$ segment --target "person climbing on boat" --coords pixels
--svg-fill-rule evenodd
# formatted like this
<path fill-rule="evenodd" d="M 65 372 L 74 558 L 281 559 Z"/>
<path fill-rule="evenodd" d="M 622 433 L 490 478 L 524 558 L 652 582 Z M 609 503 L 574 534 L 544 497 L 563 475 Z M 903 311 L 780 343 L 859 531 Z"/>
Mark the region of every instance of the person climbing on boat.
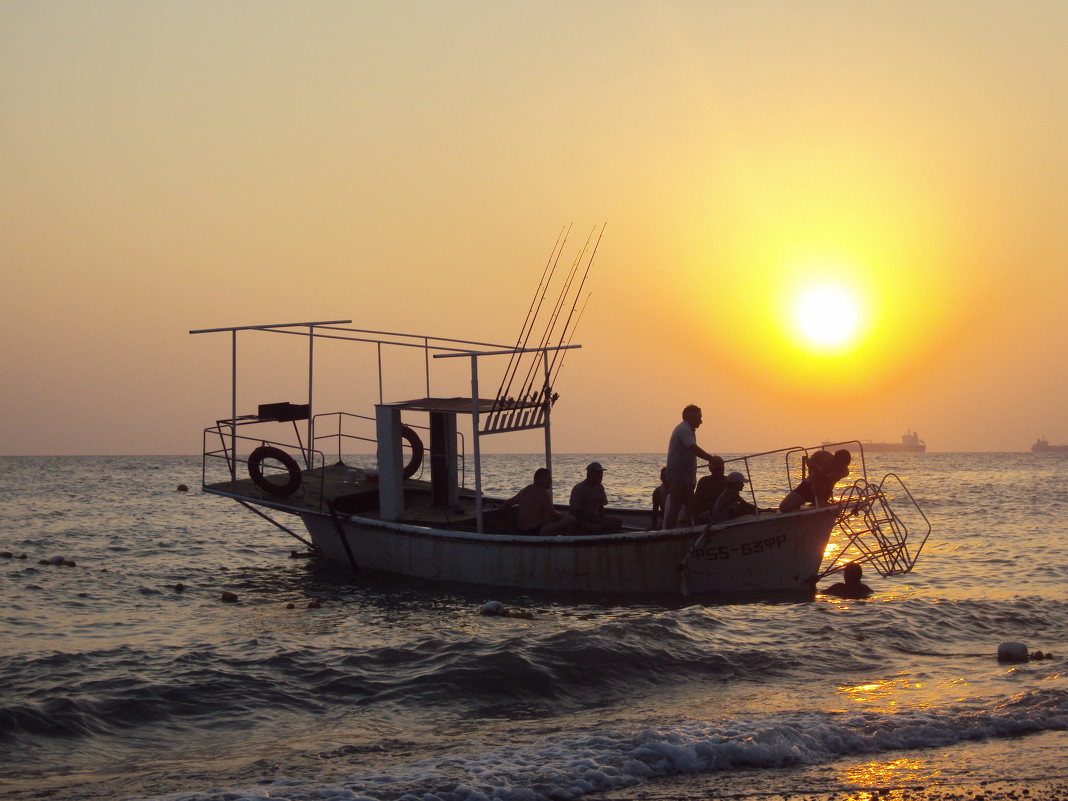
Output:
<path fill-rule="evenodd" d="M 603 485 L 603 468 L 599 462 L 593 462 L 588 465 L 586 478 L 575 485 L 570 496 L 569 511 L 578 522 L 579 530 L 584 533 L 599 534 L 608 534 L 618 532 L 622 527 L 622 520 L 617 517 L 604 514 L 604 508 L 607 504 L 607 497 Z"/>
<path fill-rule="evenodd" d="M 873 593 L 872 589 L 861 581 L 863 574 L 861 565 L 856 562 L 851 562 L 845 565 L 843 572 L 844 581 L 836 583 L 827 588 L 823 593 L 850 599 L 866 598 Z"/>
<path fill-rule="evenodd" d="M 667 455 L 667 474 L 670 504 L 666 507 L 664 529 L 675 528 L 683 511 L 685 511 L 685 523 L 692 526 L 693 495 L 696 484 L 696 458 L 700 457 L 710 462 L 716 458 L 699 447 L 696 441 L 696 430 L 702 423 L 702 411 L 698 406 L 690 404 L 682 410 L 682 421 L 674 428 L 670 437 Z"/>
<path fill-rule="evenodd" d="M 554 536 L 572 533 L 577 527 L 577 521 L 571 514 L 561 513 L 553 507 L 550 493 L 551 485 L 551 472 L 546 468 L 540 468 L 535 471 L 532 484 L 526 486 L 514 496 L 503 503 L 501 510 L 507 513 L 513 506 L 518 508 L 517 527 L 519 535 L 530 536 Z"/>
<path fill-rule="evenodd" d="M 735 518 L 756 513 L 756 507 L 741 497 L 741 492 L 744 486 L 749 481 L 739 472 L 735 471 L 726 476 L 724 488 L 716 501 L 711 520 L 713 524 L 723 523 Z"/>
<path fill-rule="evenodd" d="M 821 450 L 817 451 L 810 457 L 806 456 L 802 457 L 802 466 L 808 468 L 808 477 L 802 480 L 800 484 L 783 499 L 778 510 L 783 513 L 795 511 L 806 503 L 817 503 L 822 506 L 830 503 L 836 483 L 850 474 L 849 466 L 851 462 L 851 452 L 846 449 L 840 449 L 832 455 L 829 451 Z"/>

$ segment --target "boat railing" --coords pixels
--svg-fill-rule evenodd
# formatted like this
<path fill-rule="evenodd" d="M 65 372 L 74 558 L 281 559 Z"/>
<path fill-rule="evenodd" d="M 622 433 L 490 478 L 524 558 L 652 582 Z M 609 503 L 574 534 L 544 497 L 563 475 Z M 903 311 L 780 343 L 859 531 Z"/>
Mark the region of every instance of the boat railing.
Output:
<path fill-rule="evenodd" d="M 839 484 L 830 502 L 841 509 L 819 578 L 842 571 L 848 562 L 867 563 L 885 577 L 911 572 L 932 530 L 930 522 L 898 474 L 888 473 L 878 483 L 870 480 L 862 444 L 858 439 L 812 447 L 797 446 L 725 459 L 726 471 L 741 471 L 748 479 L 747 492 L 759 514 L 777 511 L 779 501 L 806 477 L 805 458 L 819 450 L 849 449 L 853 458 L 850 464 L 850 484 Z M 779 464 L 779 469 L 770 469 L 768 459 Z"/>
<path fill-rule="evenodd" d="M 781 500 L 796 488 L 797 484 L 806 477 L 805 459 L 814 452 L 826 448 L 822 446 L 791 446 L 783 448 L 741 456 L 725 458 L 725 471 L 739 470 L 747 479 L 746 491 L 751 501 L 758 511 L 776 511 Z M 851 474 L 858 470 L 860 478 L 867 482 L 867 468 L 861 449 L 859 458 L 850 463 Z M 858 444 L 852 441 L 844 443 L 832 443 L 828 447 Z"/>
<path fill-rule="evenodd" d="M 312 419 L 312 444 L 326 451 L 326 444 L 333 440 L 330 453 L 339 463 L 355 455 L 364 456 L 377 461 L 376 419 L 368 415 L 337 411 L 314 415 Z M 457 456 L 461 487 L 464 483 L 466 473 L 466 449 L 464 432 L 457 431 L 459 447 Z M 405 425 L 418 431 L 421 442 L 426 442 L 426 454 L 433 458 L 433 452 L 430 446 L 429 426 L 415 424 L 410 422 Z M 402 442 L 402 446 L 408 446 L 407 442 Z"/>
<path fill-rule="evenodd" d="M 237 434 L 236 429 L 239 425 L 264 421 L 239 419 L 236 423 L 228 420 L 220 422 L 203 430 L 202 467 L 202 487 L 239 479 L 241 472 L 239 466 L 244 465 L 244 474 L 249 475 L 250 457 L 255 450 L 262 447 L 275 448 L 296 459 L 298 455 L 309 471 L 325 467 L 326 458 L 323 452 L 305 445 L 246 434 Z M 260 466 L 265 477 L 274 472 L 285 473 L 287 468 L 280 465 L 275 469 L 268 460 Z M 325 482 L 325 470 L 319 469 L 318 482 L 318 496 L 322 499 Z M 300 491 L 306 491 L 307 473 L 301 479 Z"/>

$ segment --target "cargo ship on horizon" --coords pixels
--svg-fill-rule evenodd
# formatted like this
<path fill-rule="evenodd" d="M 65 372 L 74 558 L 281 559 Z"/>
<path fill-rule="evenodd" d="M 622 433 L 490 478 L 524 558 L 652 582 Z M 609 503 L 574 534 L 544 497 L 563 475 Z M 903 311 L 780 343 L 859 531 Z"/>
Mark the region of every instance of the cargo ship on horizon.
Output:
<path fill-rule="evenodd" d="M 1035 444 L 1031 446 L 1031 451 L 1035 453 L 1052 452 L 1068 452 L 1068 445 L 1050 445 L 1047 439 L 1040 437 Z"/>
<path fill-rule="evenodd" d="M 859 441 L 866 453 L 894 453 L 909 452 L 922 453 L 926 452 L 926 444 L 924 440 L 920 439 L 918 433 L 908 430 L 901 438 L 901 442 L 893 443 Z M 830 445 L 826 441 L 823 446 Z"/>

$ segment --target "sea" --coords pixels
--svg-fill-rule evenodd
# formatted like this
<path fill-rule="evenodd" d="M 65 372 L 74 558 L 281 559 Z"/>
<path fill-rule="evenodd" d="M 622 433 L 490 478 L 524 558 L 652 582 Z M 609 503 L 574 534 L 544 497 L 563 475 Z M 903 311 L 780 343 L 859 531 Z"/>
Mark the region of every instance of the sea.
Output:
<path fill-rule="evenodd" d="M 230 500 L 201 493 L 201 457 L 0 457 L 0 798 L 33 799 L 483 801 L 798 798 L 826 792 L 863 800 L 896 788 L 1065 777 L 1068 766 L 1068 453 L 868 454 L 868 473 L 898 475 L 930 521 L 931 533 L 910 574 L 885 577 L 866 569 L 871 598 L 729 599 L 572 597 L 350 573 L 305 557 L 305 544 Z M 610 503 L 648 508 L 663 454 L 556 454 L 552 465 L 557 493 L 581 478 L 587 461 L 602 461 Z M 528 481 L 541 456 L 486 456 L 487 490 L 512 493 Z M 1017 641 L 1042 658 L 1013 663 L 998 661 L 999 645 Z M 488 601 L 499 601 L 507 615 L 482 615 Z"/>

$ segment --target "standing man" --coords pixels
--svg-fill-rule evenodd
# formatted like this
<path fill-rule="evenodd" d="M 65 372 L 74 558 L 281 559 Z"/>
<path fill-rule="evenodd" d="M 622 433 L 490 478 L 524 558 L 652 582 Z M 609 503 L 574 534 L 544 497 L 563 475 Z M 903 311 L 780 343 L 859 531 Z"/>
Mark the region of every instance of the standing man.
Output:
<path fill-rule="evenodd" d="M 682 411 L 682 421 L 675 428 L 670 436 L 667 458 L 667 476 L 669 504 L 665 518 L 665 529 L 676 528 L 682 507 L 686 508 L 687 524 L 692 524 L 693 512 L 693 495 L 696 484 L 696 458 L 700 457 L 710 462 L 716 458 L 699 447 L 696 442 L 696 430 L 702 423 L 702 410 L 694 405 L 689 405 Z"/>

